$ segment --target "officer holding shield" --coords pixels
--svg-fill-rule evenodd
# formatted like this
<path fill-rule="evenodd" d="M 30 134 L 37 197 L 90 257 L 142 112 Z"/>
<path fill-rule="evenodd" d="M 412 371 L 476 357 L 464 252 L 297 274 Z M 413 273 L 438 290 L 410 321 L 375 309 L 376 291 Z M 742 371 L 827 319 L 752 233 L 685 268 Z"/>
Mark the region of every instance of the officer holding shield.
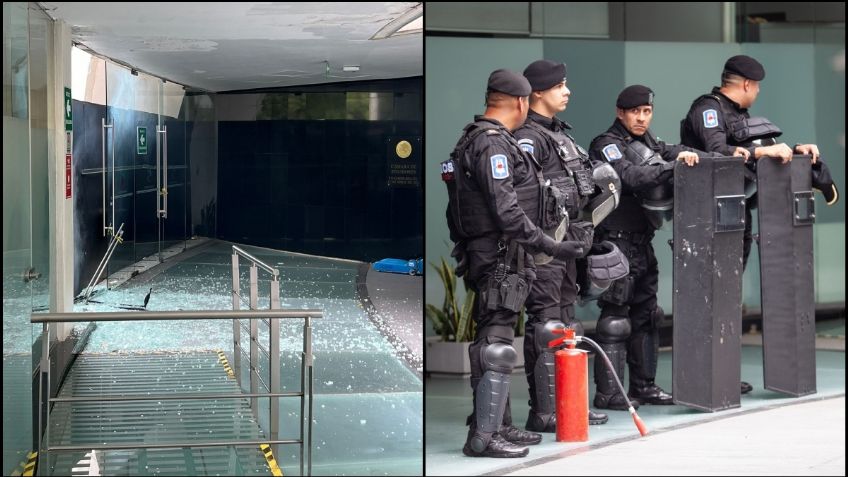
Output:
<path fill-rule="evenodd" d="M 747 264 L 752 242 L 752 218 L 751 209 L 756 207 L 756 161 L 762 157 L 775 157 L 785 163 L 791 161 L 793 153 L 812 155 L 812 186 L 823 193 L 829 206 L 838 201 L 838 191 L 828 168 L 819 156 L 818 147 L 814 144 L 796 144 L 793 148 L 784 143 L 778 143 L 775 138 L 782 134 L 781 130 L 767 119 L 762 117 L 751 117 L 748 110 L 754 103 L 760 91 L 760 83 L 765 77 L 764 67 L 754 58 L 744 55 L 730 57 L 725 63 L 721 77 L 721 87 L 714 87 L 711 93 L 698 97 L 681 123 L 680 135 L 682 144 L 707 151 L 730 155 L 740 146 L 745 148 L 744 154 L 746 161 L 746 189 L 745 226 L 743 238 L 743 267 Z M 752 386 L 746 382 L 741 382 L 741 390 L 743 394 L 751 391 Z"/>
<path fill-rule="evenodd" d="M 630 274 L 614 282 L 598 301 L 602 311 L 596 326 L 597 339 L 616 369 L 616 373 L 623 378 L 625 359 L 629 366 L 629 398 L 636 404 L 673 405 L 672 396 L 655 384 L 658 353 L 658 325 L 664 313 L 657 304 L 658 266 L 651 243 L 655 231 L 673 209 L 673 190 L 671 182 L 675 165 L 679 160 L 693 167 L 704 153 L 685 146 L 667 144 L 653 136 L 648 129 L 652 118 L 654 92 L 646 86 L 634 85 L 623 89 L 616 101 L 616 119 L 611 127 L 592 141 L 589 154 L 593 160 L 608 161 L 620 175 L 623 191 L 620 205 L 596 230 L 594 239 L 614 242 L 630 261 Z M 597 387 L 594 404 L 598 408 L 628 410 L 628 404 L 619 392 L 613 377 L 600 360 L 596 359 L 594 376 Z"/>

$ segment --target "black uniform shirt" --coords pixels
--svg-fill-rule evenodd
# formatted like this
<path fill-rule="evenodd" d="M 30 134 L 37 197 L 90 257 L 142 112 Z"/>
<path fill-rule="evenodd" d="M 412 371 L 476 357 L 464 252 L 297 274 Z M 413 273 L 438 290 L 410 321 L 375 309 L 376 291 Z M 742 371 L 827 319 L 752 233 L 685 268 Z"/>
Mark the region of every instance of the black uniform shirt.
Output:
<path fill-rule="evenodd" d="M 670 145 L 653 137 L 650 130 L 640 137 L 632 136 L 617 118 L 611 127 L 604 133 L 594 138 L 590 146 L 589 156 L 594 161 L 600 161 L 609 162 L 621 178 L 623 193 L 631 193 L 661 185 L 672 177 L 674 164 L 679 153 L 683 151 L 692 151 L 699 154 L 703 153 L 692 148 L 681 145 Z M 668 163 L 662 166 L 638 166 L 624 157 L 630 144 L 635 141 L 639 141 L 658 154 Z"/>
<path fill-rule="evenodd" d="M 564 163 L 560 160 L 559 152 L 554 150 L 550 140 L 531 127 L 524 125 L 513 133 L 522 149 L 531 153 L 543 168 L 543 173 L 546 177 L 550 174 L 565 171 Z M 573 139 L 565 132 L 572 127 L 567 123 L 555 117 L 549 118 L 530 110 L 528 115 L 527 122 L 532 121 L 551 132 L 558 142 L 567 148 L 576 148 Z"/>
<path fill-rule="evenodd" d="M 694 101 L 687 115 L 681 123 L 681 143 L 687 146 L 706 151 L 715 152 L 725 156 L 733 156 L 736 146 L 747 147 L 753 157 L 755 147 L 751 141 L 737 142 L 732 133 L 732 125 L 750 117 L 748 110 L 721 93 L 720 87 L 714 87 L 710 94 L 702 96 Z"/>
<path fill-rule="evenodd" d="M 518 147 L 512 134 L 498 121 L 482 116 L 475 116 L 475 122 L 487 122 L 498 126 L 498 131 L 488 131 L 478 136 L 466 150 L 464 159 L 470 174 L 469 188 L 476 189 L 468 192 L 481 194 L 489 209 L 489 216 L 500 231 L 508 238 L 528 246 L 533 250 L 538 250 L 543 240 L 547 238 L 519 206 L 516 188 L 538 186 L 539 182 L 538 174 L 539 166 L 531 156 L 523 153 Z"/>
<path fill-rule="evenodd" d="M 531 153 L 536 160 L 542 165 L 544 177 L 567 193 L 572 193 L 563 183 L 572 172 L 581 169 L 590 171 L 594 168 L 589 160 L 588 152 L 578 145 L 574 139 L 567 131 L 571 129 L 571 125 L 555 117 L 549 118 L 539 114 L 531 109 L 525 124 L 514 133 L 522 150 Z M 572 218 L 576 217 L 579 210 L 587 204 L 589 198 L 580 196 L 575 188 L 575 197 L 573 201 L 569 200 L 569 213 Z M 533 124 L 551 132 L 550 136 L 536 129 Z M 569 160 L 566 164 L 562 159 L 561 153 Z"/>
<path fill-rule="evenodd" d="M 590 146 L 589 153 L 591 160 L 609 162 L 620 177 L 622 185 L 622 197 L 619 205 L 600 226 L 609 230 L 621 230 L 635 232 L 645 232 L 654 230 L 641 207 L 641 201 L 635 194 L 666 183 L 672 178 L 677 156 L 681 151 L 692 151 L 702 155 L 703 153 L 682 145 L 670 145 L 655 138 L 649 130 L 640 137 L 633 137 L 617 118 L 610 128 L 604 133 L 594 138 Z M 641 166 L 633 163 L 625 157 L 628 147 L 635 141 L 640 141 L 668 162 L 664 165 L 651 165 Z"/>

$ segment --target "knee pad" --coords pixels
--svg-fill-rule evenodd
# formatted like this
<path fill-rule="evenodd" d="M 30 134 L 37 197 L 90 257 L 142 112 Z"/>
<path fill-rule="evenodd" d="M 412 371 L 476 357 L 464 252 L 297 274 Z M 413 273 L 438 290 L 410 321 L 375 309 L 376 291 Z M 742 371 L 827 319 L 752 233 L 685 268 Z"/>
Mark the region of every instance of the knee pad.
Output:
<path fill-rule="evenodd" d="M 512 345 L 503 343 L 492 343 L 483 347 L 481 352 L 482 358 L 483 371 L 492 371 L 500 373 L 511 373 L 514 366 L 517 361 L 517 353 Z"/>
<path fill-rule="evenodd" d="M 554 333 L 554 330 L 565 328 L 565 324 L 558 320 L 549 320 L 549 321 L 535 325 L 536 327 L 534 335 L 535 341 L 535 345 L 537 352 L 541 353 L 545 350 L 549 348 L 548 343 L 555 339 L 564 336 L 561 334 Z"/>
<path fill-rule="evenodd" d="M 615 343 L 624 342 L 630 336 L 631 330 L 631 326 L 630 319 L 625 316 L 605 315 L 600 318 L 596 325 L 596 333 L 599 342 L 608 343 Z"/>

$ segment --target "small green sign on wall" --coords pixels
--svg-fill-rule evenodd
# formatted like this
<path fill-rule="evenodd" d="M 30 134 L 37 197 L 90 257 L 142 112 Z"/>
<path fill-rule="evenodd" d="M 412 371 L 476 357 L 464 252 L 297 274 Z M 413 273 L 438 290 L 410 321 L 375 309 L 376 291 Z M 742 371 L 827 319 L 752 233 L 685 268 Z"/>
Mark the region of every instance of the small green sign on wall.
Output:
<path fill-rule="evenodd" d="M 147 138 L 146 127 L 137 127 L 137 154 L 141 155 L 142 154 L 147 154 Z"/>
<path fill-rule="evenodd" d="M 64 91 L 64 111 L 65 131 L 71 131 L 73 122 L 72 121 L 71 90 L 71 89 L 65 86 Z"/>

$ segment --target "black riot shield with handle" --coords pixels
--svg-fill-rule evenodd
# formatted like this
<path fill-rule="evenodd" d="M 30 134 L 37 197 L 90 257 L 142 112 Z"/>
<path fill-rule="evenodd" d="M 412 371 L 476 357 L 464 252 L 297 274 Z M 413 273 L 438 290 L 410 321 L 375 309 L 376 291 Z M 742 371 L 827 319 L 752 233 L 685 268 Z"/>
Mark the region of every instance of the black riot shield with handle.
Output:
<path fill-rule="evenodd" d="M 813 265 L 813 224 L 815 220 L 815 205 L 811 182 L 811 156 L 794 156 L 790 163 L 784 164 L 769 158 L 761 158 L 758 163 L 757 177 L 759 201 L 759 244 L 763 330 L 764 387 L 796 397 L 816 393 L 814 272 Z"/>
<path fill-rule="evenodd" d="M 743 235 L 745 223 L 744 160 L 739 157 L 702 158 L 693 168 L 678 164 L 675 168 L 674 185 L 673 264 L 673 394 L 675 403 L 705 411 L 717 411 L 740 406 L 742 287 L 743 264 L 742 257 Z"/>

